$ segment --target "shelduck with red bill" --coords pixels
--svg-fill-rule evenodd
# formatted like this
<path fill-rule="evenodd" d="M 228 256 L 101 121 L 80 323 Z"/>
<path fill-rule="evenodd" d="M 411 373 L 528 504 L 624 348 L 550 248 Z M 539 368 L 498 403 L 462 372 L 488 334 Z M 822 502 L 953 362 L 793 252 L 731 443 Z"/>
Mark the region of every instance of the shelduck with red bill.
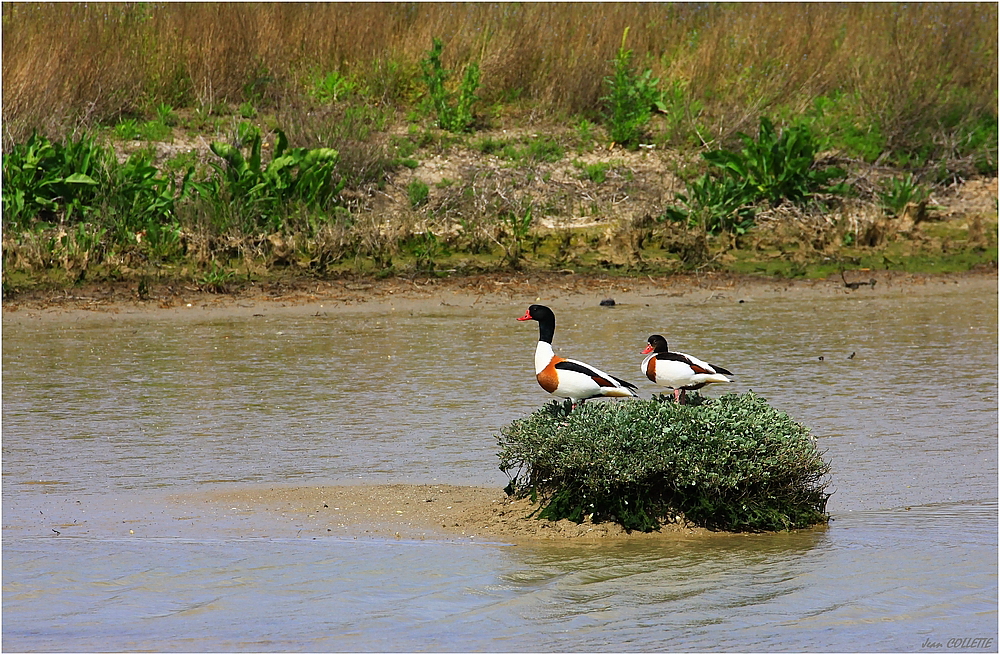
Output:
<path fill-rule="evenodd" d="M 651 335 L 647 342 L 647 346 L 640 354 L 649 354 L 642 363 L 641 369 L 648 379 L 658 385 L 673 389 L 675 400 L 683 405 L 685 401 L 685 391 L 699 389 L 711 383 L 727 383 L 731 381 L 726 375 L 734 375 L 725 368 L 711 365 L 693 356 L 678 352 L 669 351 L 667 339 L 660 335 Z"/>
<path fill-rule="evenodd" d="M 552 344 L 555 328 L 555 315 L 548 306 L 532 304 L 518 321 L 536 320 L 539 325 L 539 339 L 535 353 L 536 380 L 544 390 L 557 397 L 571 399 L 575 404 L 596 397 L 637 397 L 636 386 L 626 381 L 610 375 L 592 366 L 576 360 L 563 358 L 554 354 Z"/>

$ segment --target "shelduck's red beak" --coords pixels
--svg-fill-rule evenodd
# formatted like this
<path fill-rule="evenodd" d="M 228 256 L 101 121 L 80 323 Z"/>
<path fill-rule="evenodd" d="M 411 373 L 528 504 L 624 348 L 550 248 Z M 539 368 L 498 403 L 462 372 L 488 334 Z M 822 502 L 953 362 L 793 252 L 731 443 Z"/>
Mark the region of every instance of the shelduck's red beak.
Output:
<path fill-rule="evenodd" d="M 525 314 L 521 317 L 516 319 L 516 320 L 521 321 L 532 320 L 532 318 L 530 314 L 530 310 L 526 310 Z"/>
<path fill-rule="evenodd" d="M 648 354 L 652 352 L 653 352 L 653 346 L 650 344 L 646 345 L 648 346 L 639 354 Z"/>

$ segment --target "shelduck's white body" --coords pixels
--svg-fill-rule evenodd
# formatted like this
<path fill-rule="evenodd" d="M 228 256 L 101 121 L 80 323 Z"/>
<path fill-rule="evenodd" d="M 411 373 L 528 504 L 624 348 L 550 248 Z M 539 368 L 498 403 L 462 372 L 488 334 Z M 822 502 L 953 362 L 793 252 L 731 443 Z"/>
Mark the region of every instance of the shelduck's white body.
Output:
<path fill-rule="evenodd" d="M 539 340 L 536 347 L 534 361 L 537 381 L 544 390 L 555 396 L 581 402 L 587 399 L 601 396 L 612 397 L 636 397 L 635 385 L 610 375 L 592 366 L 577 360 L 563 358 L 555 355 L 551 343 L 555 327 L 554 313 L 547 307 L 533 304 L 519 320 L 535 320 L 539 322 Z"/>
<path fill-rule="evenodd" d="M 695 390 L 712 383 L 728 383 L 732 381 L 726 376 L 733 373 L 719 366 L 714 366 L 696 357 L 683 353 L 669 351 L 667 342 L 661 335 L 653 335 L 649 338 L 647 347 L 642 354 L 651 353 L 642 362 L 641 369 L 648 379 L 658 385 L 674 389 L 674 398 L 683 403 L 685 390 Z"/>

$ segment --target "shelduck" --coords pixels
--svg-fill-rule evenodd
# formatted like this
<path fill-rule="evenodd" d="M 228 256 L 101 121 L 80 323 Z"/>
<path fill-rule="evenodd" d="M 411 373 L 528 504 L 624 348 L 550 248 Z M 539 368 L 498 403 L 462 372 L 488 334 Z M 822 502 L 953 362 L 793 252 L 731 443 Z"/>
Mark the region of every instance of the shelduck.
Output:
<path fill-rule="evenodd" d="M 648 379 L 656 384 L 674 389 L 674 399 L 682 405 L 685 401 L 685 391 L 699 389 L 711 383 L 727 383 L 731 380 L 725 376 L 734 374 L 724 368 L 711 365 L 693 356 L 682 353 L 669 351 L 666 339 L 660 335 L 653 335 L 648 338 L 648 344 L 641 354 L 649 354 L 642 363 L 641 369 Z"/>
<path fill-rule="evenodd" d="M 553 311 L 547 306 L 532 304 L 518 321 L 536 320 L 539 325 L 539 339 L 535 353 L 536 380 L 544 390 L 557 397 L 571 399 L 574 404 L 599 396 L 612 397 L 637 397 L 636 386 L 624 380 L 615 377 L 585 363 L 575 360 L 562 358 L 554 354 L 552 344 L 555 328 L 555 317 Z"/>

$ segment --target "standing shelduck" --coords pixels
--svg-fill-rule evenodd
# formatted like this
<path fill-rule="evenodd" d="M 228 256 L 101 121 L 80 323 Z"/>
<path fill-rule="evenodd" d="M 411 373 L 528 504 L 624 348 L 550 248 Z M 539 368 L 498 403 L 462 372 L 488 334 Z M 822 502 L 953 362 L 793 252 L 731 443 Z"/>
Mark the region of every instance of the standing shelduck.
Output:
<path fill-rule="evenodd" d="M 536 380 L 544 390 L 557 397 L 571 399 L 574 404 L 599 396 L 612 397 L 637 397 L 635 385 L 610 375 L 585 363 L 556 356 L 552 348 L 552 341 L 555 329 L 555 316 L 551 309 L 545 306 L 534 304 L 529 307 L 524 315 L 516 320 L 522 321 L 535 320 L 539 325 L 539 339 L 535 353 Z"/>
<path fill-rule="evenodd" d="M 711 383 L 727 383 L 731 381 L 725 375 L 733 375 L 730 371 L 718 366 L 711 365 L 693 356 L 682 353 L 669 351 L 666 339 L 660 335 L 651 335 L 648 340 L 648 344 L 641 354 L 649 354 L 642 363 L 641 369 L 648 379 L 656 384 L 674 389 L 674 400 L 684 405 L 685 399 L 685 391 L 699 389 Z"/>

